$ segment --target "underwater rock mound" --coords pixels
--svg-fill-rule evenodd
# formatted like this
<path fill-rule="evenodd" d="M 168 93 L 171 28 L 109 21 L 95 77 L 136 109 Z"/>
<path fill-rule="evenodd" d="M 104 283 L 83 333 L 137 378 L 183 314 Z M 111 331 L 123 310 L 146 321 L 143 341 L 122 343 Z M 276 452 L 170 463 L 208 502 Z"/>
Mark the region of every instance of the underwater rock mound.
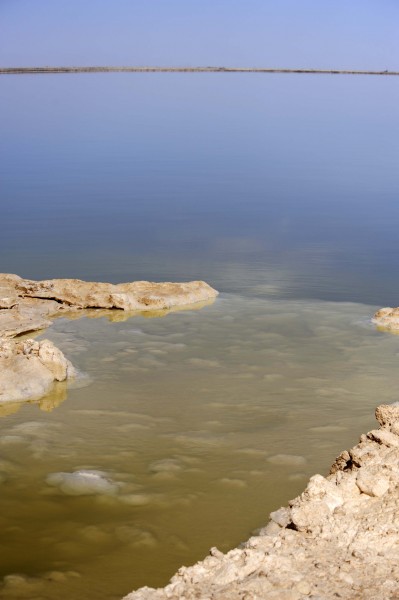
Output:
<path fill-rule="evenodd" d="M 78 496 L 85 495 L 115 495 L 119 490 L 119 485 L 111 480 L 104 472 L 100 471 L 83 469 L 69 473 L 64 472 L 53 473 L 47 476 L 46 483 L 49 485 L 57 488 L 66 495 Z"/>

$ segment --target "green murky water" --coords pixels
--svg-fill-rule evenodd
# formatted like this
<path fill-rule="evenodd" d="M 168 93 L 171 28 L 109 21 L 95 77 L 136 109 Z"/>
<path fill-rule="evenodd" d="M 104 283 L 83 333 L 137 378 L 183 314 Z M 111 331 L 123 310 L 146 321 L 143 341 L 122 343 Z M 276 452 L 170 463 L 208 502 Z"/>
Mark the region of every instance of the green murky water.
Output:
<path fill-rule="evenodd" d="M 379 403 L 393 401 L 397 389 L 392 374 L 398 359 L 397 337 L 378 333 L 368 321 L 375 307 L 352 303 L 264 300 L 223 293 L 214 303 L 199 310 L 175 312 L 158 319 L 139 316 L 115 323 L 104 318 L 60 319 L 44 334 L 61 348 L 84 375 L 66 395 L 63 385 L 39 404 L 24 405 L 1 420 L 1 477 L 0 524 L 3 541 L 0 552 L 1 575 L 23 574 L 26 578 L 7 577 L 0 598 L 116 599 L 140 585 L 162 585 L 181 564 L 189 564 L 204 556 L 211 545 L 226 550 L 247 538 L 252 530 L 265 524 L 268 513 L 301 491 L 308 476 L 316 472 L 325 473 L 336 453 L 357 441 L 357 434 L 373 426 L 372 409 Z M 49 474 L 74 473 L 79 470 L 100 471 L 111 488 L 90 494 L 73 481 L 69 486 L 48 483 Z M 9 413 L 19 408 L 9 405 Z"/>

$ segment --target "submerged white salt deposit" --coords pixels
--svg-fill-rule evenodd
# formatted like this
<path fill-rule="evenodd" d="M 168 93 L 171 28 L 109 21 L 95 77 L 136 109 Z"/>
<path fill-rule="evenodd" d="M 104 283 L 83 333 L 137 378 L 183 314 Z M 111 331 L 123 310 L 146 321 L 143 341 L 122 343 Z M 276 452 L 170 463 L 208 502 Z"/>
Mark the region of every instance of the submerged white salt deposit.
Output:
<path fill-rule="evenodd" d="M 301 466 L 305 465 L 307 461 L 306 461 L 305 457 L 297 455 L 281 454 L 276 455 L 272 456 L 267 459 L 269 463 L 280 466 Z"/>
<path fill-rule="evenodd" d="M 181 471 L 183 467 L 178 459 L 170 458 L 166 458 L 154 462 L 150 464 L 149 469 L 151 472 L 156 473 L 170 472 L 175 473 Z"/>
<path fill-rule="evenodd" d="M 120 484 L 113 482 L 103 471 L 80 470 L 71 473 L 61 472 L 49 474 L 46 479 L 46 483 L 51 486 L 56 487 L 65 494 L 74 496 L 89 495 L 113 495 L 117 494 L 120 488 Z"/>
<path fill-rule="evenodd" d="M 244 481 L 240 479 L 228 478 L 223 478 L 219 479 L 220 483 L 238 488 L 242 488 L 247 487 L 247 483 Z"/>
<path fill-rule="evenodd" d="M 133 506 L 141 506 L 148 505 L 152 500 L 151 495 L 147 494 L 127 494 L 119 496 L 119 500 L 124 503 Z"/>

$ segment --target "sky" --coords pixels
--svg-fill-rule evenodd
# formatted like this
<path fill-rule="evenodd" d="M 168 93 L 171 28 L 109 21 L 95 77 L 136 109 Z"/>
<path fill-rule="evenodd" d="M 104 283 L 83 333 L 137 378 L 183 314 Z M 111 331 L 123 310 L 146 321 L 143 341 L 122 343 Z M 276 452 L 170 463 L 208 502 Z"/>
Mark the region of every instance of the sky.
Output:
<path fill-rule="evenodd" d="M 337 0 L 330 2 L 319 0 L 111 0 L 0 0 L 0 66 L 92 65 L 235 66 L 399 70 L 399 2 L 395 0 Z"/>

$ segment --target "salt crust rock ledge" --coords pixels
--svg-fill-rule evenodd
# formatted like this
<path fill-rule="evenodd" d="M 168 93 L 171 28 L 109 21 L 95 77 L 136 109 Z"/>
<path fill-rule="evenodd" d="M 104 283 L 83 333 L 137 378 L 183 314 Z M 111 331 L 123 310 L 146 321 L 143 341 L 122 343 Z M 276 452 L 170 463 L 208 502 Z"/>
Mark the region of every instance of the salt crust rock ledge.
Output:
<path fill-rule="evenodd" d="M 202 281 L 196 281 L 185 283 L 154 283 L 142 281 L 114 285 L 106 283 L 87 282 L 74 279 L 58 279 L 42 281 L 25 280 L 15 274 L 0 274 L 0 403 L 40 399 L 50 391 L 55 381 L 63 381 L 76 375 L 74 368 L 61 352 L 48 340 L 36 341 L 31 339 L 19 340 L 14 338 L 19 335 L 45 328 L 51 324 L 51 318 L 78 311 L 84 308 L 119 309 L 126 311 L 160 311 L 195 304 L 209 300 L 217 296 L 218 292 Z"/>
<path fill-rule="evenodd" d="M 213 547 L 206 559 L 189 568 L 183 566 L 164 589 L 142 588 L 127 595 L 123 600 L 297 600 L 308 598 L 315 600 L 343 599 L 384 600 L 399 599 L 399 405 L 380 405 L 376 410 L 376 416 L 381 428 L 362 435 L 358 445 L 338 456 L 326 478 L 316 475 L 311 478 L 304 492 L 285 507 L 271 513 L 268 525 L 239 548 L 232 550 L 225 555 Z"/>
<path fill-rule="evenodd" d="M 379 327 L 384 330 L 399 332 L 399 307 L 393 308 L 389 307 L 385 307 L 378 310 L 374 315 L 372 320 Z"/>

